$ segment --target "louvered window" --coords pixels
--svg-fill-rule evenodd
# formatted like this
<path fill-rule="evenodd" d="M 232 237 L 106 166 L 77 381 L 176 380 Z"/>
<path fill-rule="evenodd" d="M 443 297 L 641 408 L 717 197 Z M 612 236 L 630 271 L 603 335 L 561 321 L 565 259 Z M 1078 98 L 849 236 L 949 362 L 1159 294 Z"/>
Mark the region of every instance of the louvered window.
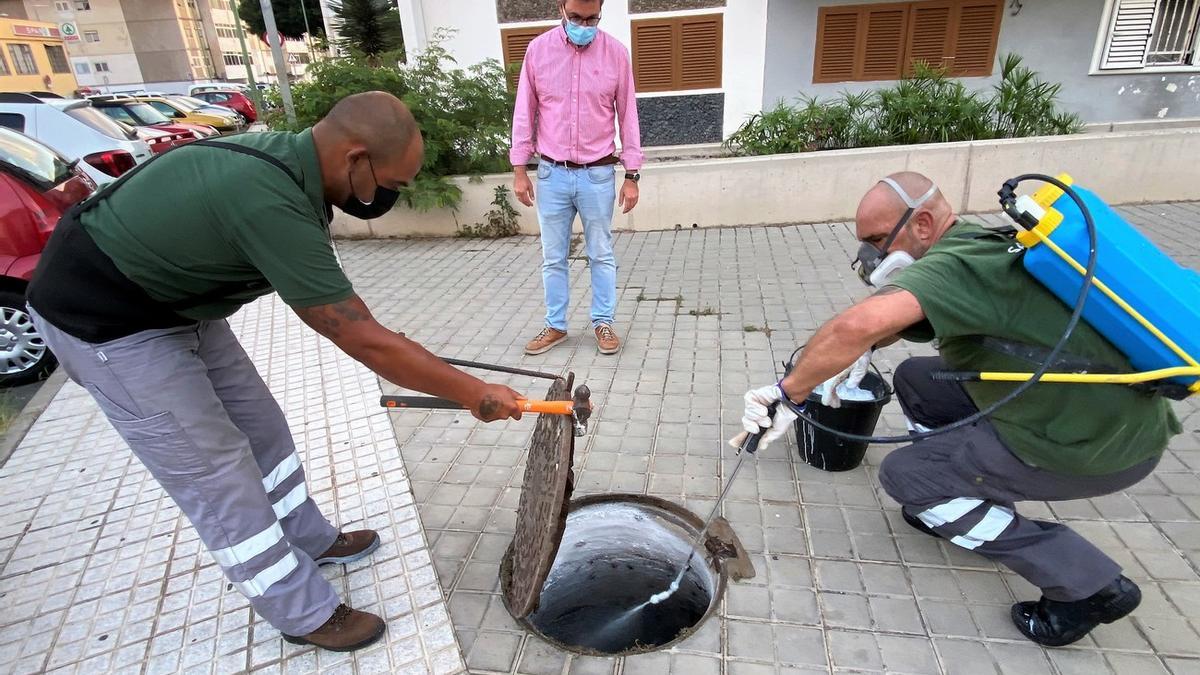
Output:
<path fill-rule="evenodd" d="M 1002 0 L 938 0 L 934 1 L 825 7 L 818 12 L 817 50 L 814 67 L 814 83 L 853 81 L 894 80 L 911 73 L 914 64 L 919 62 L 937 68 L 944 68 L 950 75 L 960 77 L 988 76 L 992 71 L 1002 13 Z"/>
<path fill-rule="evenodd" d="M 637 92 L 656 92 L 719 88 L 722 82 L 723 14 L 712 14 L 632 21 L 633 64 Z"/>
<path fill-rule="evenodd" d="M 515 90 L 519 80 L 520 70 L 529 44 L 537 37 L 543 33 L 557 26 L 543 26 L 541 27 L 505 29 L 501 31 L 502 48 L 505 66 L 509 73 L 509 87 Z"/>
<path fill-rule="evenodd" d="M 1200 64 L 1196 57 L 1198 36 L 1200 32 L 1200 0 L 1113 0 L 1109 28 L 1100 65 L 1100 69 L 1124 69 L 1169 66 L 1195 66 Z"/>

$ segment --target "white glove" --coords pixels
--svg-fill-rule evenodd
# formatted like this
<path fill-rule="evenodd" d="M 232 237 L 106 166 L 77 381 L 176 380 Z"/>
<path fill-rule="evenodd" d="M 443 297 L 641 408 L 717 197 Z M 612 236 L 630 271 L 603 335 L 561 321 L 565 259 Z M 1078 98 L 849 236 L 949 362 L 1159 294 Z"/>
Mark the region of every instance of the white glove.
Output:
<path fill-rule="evenodd" d="M 782 392 L 777 383 L 748 391 L 744 396 L 745 408 L 742 423 L 745 430 L 729 441 L 730 445 L 739 449 L 750 434 L 763 433 L 757 448 L 764 449 L 772 442 L 782 437 L 798 417 L 786 404 L 781 403 L 777 406 L 773 417 L 769 415 L 768 408 L 771 404 L 781 402 Z"/>
<path fill-rule="evenodd" d="M 832 408 L 840 408 L 841 401 L 836 391 L 840 383 L 845 382 L 848 388 L 857 388 L 867 373 L 874 350 L 869 350 L 848 367 L 825 382 L 821 400 L 822 405 Z"/>

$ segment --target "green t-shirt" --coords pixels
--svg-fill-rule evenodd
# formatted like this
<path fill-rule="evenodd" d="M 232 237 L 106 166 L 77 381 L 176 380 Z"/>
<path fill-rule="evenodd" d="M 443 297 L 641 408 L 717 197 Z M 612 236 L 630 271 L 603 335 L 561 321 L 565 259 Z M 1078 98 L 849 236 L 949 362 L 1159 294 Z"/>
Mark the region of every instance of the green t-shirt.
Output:
<path fill-rule="evenodd" d="M 983 335 L 1052 349 L 1068 322 L 1071 310 L 1024 269 L 1020 246 L 1012 239 L 960 220 L 924 257 L 897 275 L 889 284 L 914 293 L 936 338 L 938 351 L 953 371 L 1032 372 L 1037 365 L 986 348 L 974 337 Z M 1077 475 L 1098 475 L 1117 472 L 1162 454 L 1170 438 L 1182 430 L 1167 400 L 1139 393 L 1121 385 L 1039 383 L 991 416 L 991 422 L 1010 449 L 1028 463 L 1048 470 Z M 1081 320 L 1068 342 L 1064 353 L 1130 371 L 1128 359 L 1094 329 Z M 965 389 L 980 409 L 992 404 L 1019 385 L 999 382 L 966 382 Z M 922 337 L 905 333 L 910 340 Z"/>
<path fill-rule="evenodd" d="M 310 129 L 300 133 L 265 133 L 245 134 L 220 140 L 253 148 L 278 159 L 294 173 L 296 180 L 269 161 L 225 148 L 200 146 L 175 148 L 81 217 L 82 226 L 123 274 L 143 288 L 155 300 L 171 303 L 201 297 L 220 289 L 230 289 L 219 299 L 177 312 L 189 319 L 208 320 L 228 317 L 245 304 L 274 290 L 291 307 L 308 307 L 342 301 L 353 295 L 353 287 L 340 266 L 328 229 L 319 163 Z"/>

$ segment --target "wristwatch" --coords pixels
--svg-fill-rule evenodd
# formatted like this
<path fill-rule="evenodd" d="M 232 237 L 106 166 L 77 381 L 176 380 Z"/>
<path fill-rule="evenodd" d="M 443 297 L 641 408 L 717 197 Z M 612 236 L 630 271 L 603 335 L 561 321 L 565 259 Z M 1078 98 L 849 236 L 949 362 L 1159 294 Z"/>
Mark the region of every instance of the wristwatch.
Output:
<path fill-rule="evenodd" d="M 626 172 L 625 179 L 638 183 L 640 180 L 641 176 L 639 172 Z"/>

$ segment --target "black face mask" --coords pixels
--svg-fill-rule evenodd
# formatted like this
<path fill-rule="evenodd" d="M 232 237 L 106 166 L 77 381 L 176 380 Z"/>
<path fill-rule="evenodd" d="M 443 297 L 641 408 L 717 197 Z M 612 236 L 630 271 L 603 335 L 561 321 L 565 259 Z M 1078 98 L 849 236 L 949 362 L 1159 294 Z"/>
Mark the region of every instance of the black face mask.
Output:
<path fill-rule="evenodd" d="M 376 190 L 371 202 L 364 203 L 356 197 L 352 175 L 348 170 L 348 179 L 351 188 L 349 197 L 340 207 L 342 211 L 348 215 L 365 220 L 376 219 L 388 213 L 394 206 L 398 200 L 400 195 L 398 191 L 385 188 L 377 184 L 372 165 L 368 156 L 368 161 L 372 176 L 372 181 L 376 183 Z"/>

